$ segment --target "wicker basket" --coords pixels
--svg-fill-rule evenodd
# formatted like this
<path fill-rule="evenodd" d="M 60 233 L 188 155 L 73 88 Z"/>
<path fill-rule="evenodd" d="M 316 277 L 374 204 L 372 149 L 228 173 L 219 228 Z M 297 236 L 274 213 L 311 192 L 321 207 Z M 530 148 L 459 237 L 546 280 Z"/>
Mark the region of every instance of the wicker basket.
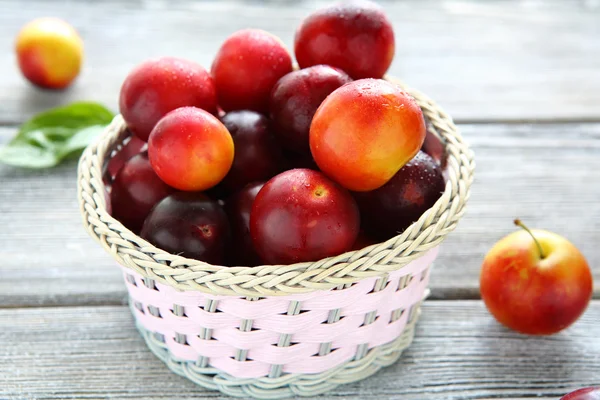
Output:
<path fill-rule="evenodd" d="M 395 362 L 412 340 L 421 302 L 426 297 L 430 266 L 444 237 L 453 230 L 464 212 L 473 178 L 474 165 L 473 156 L 449 116 L 432 101 L 417 91 L 405 88 L 414 96 L 448 150 L 446 190 L 433 207 L 401 234 L 383 243 L 322 260 L 285 266 L 229 267 L 216 266 L 166 253 L 135 235 L 106 212 L 102 168 L 105 159 L 127 139 L 124 121 L 119 115 L 99 139 L 87 148 L 80 160 L 78 172 L 78 189 L 80 209 L 87 230 L 121 266 L 130 298 L 130 307 L 139 330 L 151 350 L 173 371 L 204 387 L 241 397 L 272 398 L 315 395 L 332 389 L 341 384 L 360 380 Z"/>

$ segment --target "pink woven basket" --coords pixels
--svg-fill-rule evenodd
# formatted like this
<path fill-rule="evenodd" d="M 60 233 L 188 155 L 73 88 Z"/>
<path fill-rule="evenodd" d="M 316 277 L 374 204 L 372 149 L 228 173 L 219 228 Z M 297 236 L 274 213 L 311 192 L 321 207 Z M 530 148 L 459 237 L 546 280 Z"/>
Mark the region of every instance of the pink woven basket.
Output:
<path fill-rule="evenodd" d="M 473 177 L 474 166 L 473 155 L 462 139 L 451 119 L 432 101 L 418 92 L 405 88 L 414 96 L 431 124 L 430 128 L 445 144 L 447 152 L 447 183 L 445 191 L 433 207 L 401 234 L 383 243 L 311 263 L 249 267 L 222 267 L 166 253 L 135 235 L 106 212 L 102 171 L 104 161 L 128 139 L 124 121 L 118 116 L 99 139 L 87 148 L 80 160 L 78 182 L 80 209 L 87 229 L 121 266 L 137 326 L 148 346 L 173 371 L 204 387 L 241 397 L 274 398 L 315 395 L 333 389 L 338 385 L 363 379 L 397 360 L 412 340 L 422 301 L 427 296 L 430 267 L 437 255 L 439 245 L 463 215 Z"/>

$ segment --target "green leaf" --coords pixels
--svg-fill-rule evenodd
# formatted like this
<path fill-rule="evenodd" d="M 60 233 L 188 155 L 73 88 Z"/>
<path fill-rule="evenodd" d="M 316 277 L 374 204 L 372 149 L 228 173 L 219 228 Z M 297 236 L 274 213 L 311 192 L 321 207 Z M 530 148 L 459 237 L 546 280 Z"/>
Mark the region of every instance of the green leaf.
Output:
<path fill-rule="evenodd" d="M 41 148 L 26 144 L 15 144 L 1 148 L 0 149 L 0 160 L 7 164 L 20 167 L 35 168 L 46 168 L 57 165 L 59 161 L 54 154 Z"/>
<path fill-rule="evenodd" d="M 55 166 L 67 157 L 81 152 L 113 119 L 113 113 L 100 104 L 89 102 L 79 102 L 62 107 L 51 109 L 35 116 L 21 126 L 16 136 L 5 146 L 0 149 L 0 161 L 15 166 L 31 168 L 46 168 Z"/>

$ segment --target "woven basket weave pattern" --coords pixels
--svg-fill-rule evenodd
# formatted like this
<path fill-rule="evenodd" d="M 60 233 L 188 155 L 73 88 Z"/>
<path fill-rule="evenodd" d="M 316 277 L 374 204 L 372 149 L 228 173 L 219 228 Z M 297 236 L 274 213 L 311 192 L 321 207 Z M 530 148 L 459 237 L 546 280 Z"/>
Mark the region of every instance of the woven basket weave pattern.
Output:
<path fill-rule="evenodd" d="M 181 292 L 162 284 L 149 285 L 141 276 L 129 270 L 124 271 L 135 317 L 146 330 L 160 334 L 172 355 L 179 360 L 205 363 L 238 378 L 278 377 L 282 373 L 321 373 L 338 366 L 357 356 L 359 346 L 363 348 L 360 352 L 391 342 L 401 334 L 409 321 L 414 307 L 419 305 L 424 296 L 429 278 L 429 266 L 437 254 L 437 248 L 400 270 L 389 274 L 388 279 L 368 278 L 346 288 L 295 295 L 250 299 L 231 296 L 215 296 L 193 291 Z"/>
<path fill-rule="evenodd" d="M 130 305 L 138 327 L 149 348 L 175 372 L 205 387 L 242 397 L 272 398 L 323 393 L 340 384 L 359 380 L 394 362 L 411 342 L 421 302 L 427 292 L 430 265 L 437 253 L 438 246 L 455 227 L 462 216 L 469 196 L 475 166 L 472 153 L 463 141 L 452 121 L 435 103 L 417 91 L 407 89 L 417 101 L 448 151 L 446 188 L 439 200 L 403 233 L 383 243 L 314 262 L 253 267 L 223 267 L 166 253 L 135 235 L 106 212 L 102 168 L 106 158 L 122 145 L 127 136 L 124 120 L 118 116 L 99 139 L 87 148 L 81 158 L 78 171 L 78 189 L 80 208 L 86 228 L 123 268 L 124 278 L 130 294 Z"/>

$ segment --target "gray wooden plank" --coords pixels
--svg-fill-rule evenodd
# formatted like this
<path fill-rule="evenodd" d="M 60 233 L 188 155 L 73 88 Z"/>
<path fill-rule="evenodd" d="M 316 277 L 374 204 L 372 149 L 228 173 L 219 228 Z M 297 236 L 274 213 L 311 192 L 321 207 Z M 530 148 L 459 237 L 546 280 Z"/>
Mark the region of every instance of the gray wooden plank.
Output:
<path fill-rule="evenodd" d="M 580 321 L 562 333 L 549 337 L 527 337 L 508 331 L 495 322 L 479 301 L 426 301 L 413 344 L 396 364 L 361 382 L 340 387 L 335 392 L 319 398 L 325 399 L 344 398 L 377 399 L 381 398 L 426 399 L 538 398 L 543 399 L 557 399 L 563 394 L 576 388 L 600 383 L 600 323 L 600 302 L 594 302 Z M 127 307 L 73 307 L 0 310 L 0 339 L 4 345 L 0 349 L 0 397 L 4 399 L 93 399 L 161 399 L 226 398 L 215 392 L 207 391 L 173 374 L 146 349 L 142 339 L 138 335 Z"/>
<path fill-rule="evenodd" d="M 95 244 L 83 230 L 76 194 L 76 161 L 71 161 L 56 168 L 47 170 L 33 170 L 19 169 L 0 164 L 0 224 L 3 228 L 0 234 L 0 305 L 5 306 L 25 305 L 120 304 L 125 301 L 125 292 L 117 269 L 103 249 Z M 0 145 L 6 142 L 15 132 L 15 128 L 0 128 Z"/>
<path fill-rule="evenodd" d="M 477 163 L 476 178 L 466 216 L 444 243 L 432 275 L 431 285 L 433 298 L 478 298 L 478 275 L 481 262 L 485 254 L 497 240 L 514 229 L 511 221 L 518 216 L 531 226 L 555 231 L 567 237 L 583 252 L 592 268 L 596 281 L 600 281 L 600 202 L 600 124 L 558 124 L 516 125 L 477 124 L 460 126 L 475 150 Z M 126 297 L 120 274 L 110 257 L 84 232 L 78 211 L 75 183 L 76 174 L 74 162 L 48 171 L 26 171 L 0 165 L 0 224 L 4 229 L 0 230 L 0 306 L 121 304 Z M 0 143 L 6 140 L 14 131 L 10 129 L 0 129 Z M 600 285 L 596 285 L 595 297 L 600 298 Z"/>
<path fill-rule="evenodd" d="M 600 238 L 600 125 L 563 124 L 555 125 L 540 124 L 536 125 L 466 125 L 460 127 L 474 149 L 477 166 L 471 198 L 466 215 L 457 228 L 443 244 L 439 260 L 432 275 L 432 284 L 436 298 L 479 298 L 478 283 L 479 268 L 484 256 L 494 243 L 505 235 L 517 229 L 513 224 L 513 219 L 518 217 L 531 227 L 547 229 L 563 235 L 575 244 L 586 257 L 596 281 L 600 282 L 600 251 L 597 244 Z M 600 297 L 600 288 L 596 285 L 595 296 Z"/>
<path fill-rule="evenodd" d="M 596 1 L 503 1 L 449 0 L 411 1 L 400 2 L 382 1 L 394 25 L 397 38 L 397 55 L 390 72 L 433 97 L 458 119 L 464 121 L 487 120 L 576 119 L 597 120 L 600 113 L 600 80 L 597 72 L 600 68 L 600 25 L 600 7 Z M 112 0 L 91 2 L 30 0 L 0 0 L 0 54 L 7 62 L 0 65 L 0 121 L 19 122 L 36 111 L 78 99 L 96 99 L 115 109 L 120 83 L 132 67 L 146 58 L 162 55 L 176 55 L 196 60 L 208 68 L 220 44 L 233 31 L 249 27 L 266 29 L 279 36 L 291 49 L 295 28 L 301 19 L 315 8 L 331 2 L 327 0 L 295 1 L 172 1 Z M 84 71 L 74 87 L 62 93 L 45 92 L 31 87 L 20 76 L 14 62 L 13 40 L 20 27 L 33 17 L 52 15 L 67 19 L 80 31 L 86 46 L 86 62 Z"/>

